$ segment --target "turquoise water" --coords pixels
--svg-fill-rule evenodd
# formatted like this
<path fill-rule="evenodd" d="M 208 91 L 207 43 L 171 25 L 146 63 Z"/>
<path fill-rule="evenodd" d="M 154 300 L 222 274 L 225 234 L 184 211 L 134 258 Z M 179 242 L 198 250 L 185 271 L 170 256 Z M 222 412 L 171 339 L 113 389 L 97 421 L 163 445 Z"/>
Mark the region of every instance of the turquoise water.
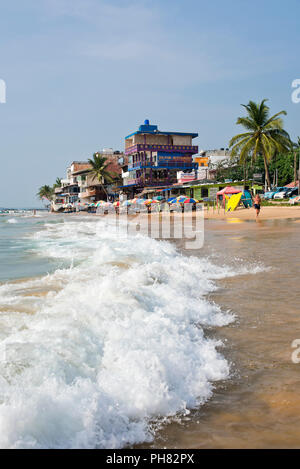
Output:
<path fill-rule="evenodd" d="M 37 276 L 44 274 L 56 268 L 59 264 L 36 252 L 37 243 L 34 238 L 34 233 L 42 229 L 48 221 L 52 222 L 46 212 L 39 212 L 34 217 L 32 212 L 19 212 L 0 215 L 0 282 L 11 280 Z M 53 222 L 59 222 L 58 219 Z"/>

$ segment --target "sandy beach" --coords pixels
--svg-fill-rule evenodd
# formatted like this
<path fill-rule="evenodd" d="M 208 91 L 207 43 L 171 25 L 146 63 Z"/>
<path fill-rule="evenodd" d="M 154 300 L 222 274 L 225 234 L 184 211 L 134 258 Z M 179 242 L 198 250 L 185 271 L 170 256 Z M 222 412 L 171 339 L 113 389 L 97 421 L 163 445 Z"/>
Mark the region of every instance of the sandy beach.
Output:
<path fill-rule="evenodd" d="M 221 208 L 219 209 L 210 207 L 208 210 L 206 206 L 203 212 L 197 212 L 197 217 L 201 217 L 204 211 L 204 219 L 227 220 L 237 221 L 240 220 L 256 220 L 256 211 L 252 208 L 246 209 L 241 207 L 232 212 L 226 212 Z M 300 218 L 300 206 L 262 206 L 258 219 L 259 220 L 285 219 Z M 110 218 L 115 217 L 115 214 L 110 213 L 106 215 L 102 214 L 94 214 L 95 216 L 106 217 Z M 195 217 L 195 212 L 188 212 L 185 213 L 185 217 L 190 218 Z M 182 217 L 182 214 L 177 212 L 173 212 L 172 215 L 174 219 Z M 86 212 L 78 212 L 76 215 L 80 216 L 91 215 Z M 156 218 L 160 215 L 156 212 L 152 212 L 151 217 Z M 126 214 L 120 214 L 120 219 L 126 219 Z M 147 217 L 147 214 L 139 214 L 143 217 Z"/>
<path fill-rule="evenodd" d="M 261 220 L 281 219 L 298 218 L 300 217 L 300 206 L 293 206 L 289 207 L 283 206 L 279 207 L 263 206 L 260 213 L 259 218 Z M 204 215 L 206 219 L 232 219 L 251 220 L 255 220 L 256 216 L 255 210 L 252 208 L 246 209 L 240 208 L 233 212 L 226 212 L 222 209 L 214 210 L 211 207 L 209 210 L 205 209 Z"/>

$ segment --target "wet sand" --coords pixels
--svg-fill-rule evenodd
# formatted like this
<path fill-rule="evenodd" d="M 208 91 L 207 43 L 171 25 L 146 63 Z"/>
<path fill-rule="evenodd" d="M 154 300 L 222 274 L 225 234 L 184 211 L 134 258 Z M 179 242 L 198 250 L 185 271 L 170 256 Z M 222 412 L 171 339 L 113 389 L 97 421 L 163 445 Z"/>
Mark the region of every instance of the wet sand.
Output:
<path fill-rule="evenodd" d="M 229 278 L 218 282 L 219 290 L 209 297 L 224 309 L 232 311 L 236 314 L 236 323 L 219 329 L 207 329 L 206 334 L 221 340 L 225 346 L 219 350 L 231 364 L 231 379 L 216 385 L 214 394 L 210 401 L 179 422 L 169 424 L 161 430 L 151 447 L 184 448 L 300 448 L 300 364 L 292 363 L 292 342 L 296 339 L 300 339 L 300 322 L 299 267 L 300 249 L 299 245 L 300 227 L 299 219 L 254 222 L 246 221 L 236 224 L 224 223 L 224 221 L 211 220 L 205 221 L 205 244 L 203 249 L 198 252 L 184 252 L 188 255 L 204 256 L 213 254 L 214 262 L 236 266 L 242 264 L 255 268 L 258 264 L 266 268 L 260 272 Z"/>

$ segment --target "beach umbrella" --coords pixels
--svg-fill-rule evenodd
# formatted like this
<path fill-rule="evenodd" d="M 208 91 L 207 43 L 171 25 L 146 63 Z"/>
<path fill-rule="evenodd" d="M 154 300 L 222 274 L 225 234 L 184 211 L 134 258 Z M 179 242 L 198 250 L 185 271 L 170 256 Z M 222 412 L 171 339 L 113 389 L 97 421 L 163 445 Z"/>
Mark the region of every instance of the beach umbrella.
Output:
<path fill-rule="evenodd" d="M 127 200 L 123 202 L 122 205 L 123 206 L 127 206 L 131 205 L 131 201 L 129 200 Z"/>
<path fill-rule="evenodd" d="M 152 199 L 147 199 L 143 202 L 145 206 L 146 205 L 149 205 L 159 203 L 159 201 Z"/>
<path fill-rule="evenodd" d="M 168 199 L 167 202 L 169 203 L 173 203 L 176 199 L 176 197 L 172 197 Z"/>
<path fill-rule="evenodd" d="M 195 199 L 191 198 L 188 198 L 184 200 L 184 203 L 198 203 L 199 201 Z"/>
<path fill-rule="evenodd" d="M 185 199 L 187 199 L 187 197 L 183 195 L 179 196 L 177 198 L 178 203 L 179 202 L 184 202 Z"/>
<path fill-rule="evenodd" d="M 145 201 L 145 199 L 141 198 L 140 197 L 137 201 L 137 204 L 143 204 Z"/>
<path fill-rule="evenodd" d="M 158 196 L 154 197 L 154 200 L 158 200 L 159 201 L 164 200 L 164 197 L 162 196 Z"/>
<path fill-rule="evenodd" d="M 185 203 L 183 202 L 187 199 L 186 197 L 182 198 L 183 197 L 176 197 L 178 198 L 174 198 L 171 202 L 168 202 L 172 204 L 176 204 Z"/>
<path fill-rule="evenodd" d="M 116 201 L 112 204 L 116 207 L 119 207 L 120 205 L 120 201 Z"/>

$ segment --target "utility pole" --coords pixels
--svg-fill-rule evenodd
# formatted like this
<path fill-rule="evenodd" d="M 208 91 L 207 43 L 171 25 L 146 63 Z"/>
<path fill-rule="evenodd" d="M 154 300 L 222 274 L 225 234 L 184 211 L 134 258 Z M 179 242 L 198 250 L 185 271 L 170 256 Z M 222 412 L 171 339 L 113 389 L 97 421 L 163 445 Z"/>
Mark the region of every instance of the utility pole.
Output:
<path fill-rule="evenodd" d="M 296 187 L 297 177 L 297 153 L 295 148 L 294 153 L 294 187 Z"/>

